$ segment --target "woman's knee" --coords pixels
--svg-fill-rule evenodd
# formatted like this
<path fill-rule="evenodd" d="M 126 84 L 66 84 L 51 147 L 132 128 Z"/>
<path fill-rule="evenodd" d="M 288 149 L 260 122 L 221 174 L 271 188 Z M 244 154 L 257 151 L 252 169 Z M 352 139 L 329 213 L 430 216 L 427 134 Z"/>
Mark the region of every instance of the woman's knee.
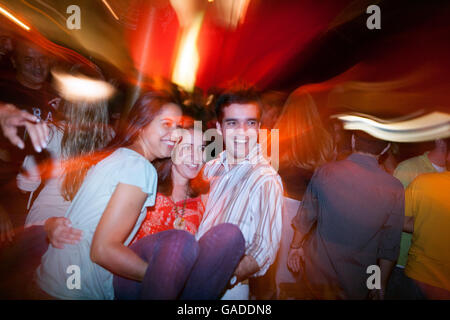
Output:
<path fill-rule="evenodd" d="M 211 234 L 218 238 L 223 243 L 227 243 L 231 244 L 235 247 L 245 249 L 245 240 L 241 231 L 239 227 L 233 224 L 229 223 L 223 223 L 214 227 L 210 230 Z"/>
<path fill-rule="evenodd" d="M 179 250 L 183 256 L 191 256 L 195 260 L 198 255 L 199 249 L 198 244 L 194 236 L 188 232 L 183 230 L 169 230 L 165 236 L 161 240 L 161 245 L 167 248 L 170 248 L 174 250 Z"/>
<path fill-rule="evenodd" d="M 195 257 L 198 255 L 198 245 L 194 237 L 189 233 L 185 231 L 172 229 L 146 236 L 142 238 L 129 247 L 143 259 L 149 262 L 156 252 L 160 254 L 164 254 L 180 252 L 184 256 L 189 256 L 191 255 Z"/>

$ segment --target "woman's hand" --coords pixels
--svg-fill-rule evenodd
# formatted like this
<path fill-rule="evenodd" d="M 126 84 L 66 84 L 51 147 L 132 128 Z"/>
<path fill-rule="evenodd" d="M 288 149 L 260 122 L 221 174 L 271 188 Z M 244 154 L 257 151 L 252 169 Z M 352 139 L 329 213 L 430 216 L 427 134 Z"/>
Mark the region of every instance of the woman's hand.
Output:
<path fill-rule="evenodd" d="M 288 255 L 287 265 L 292 272 L 296 273 L 302 270 L 302 262 L 304 254 L 303 249 L 301 248 L 296 249 L 292 248 L 290 248 Z"/>
<path fill-rule="evenodd" d="M 70 220 L 64 217 L 54 217 L 46 220 L 45 224 L 45 228 L 50 244 L 56 248 L 60 249 L 64 249 L 64 244 L 77 244 L 81 240 L 82 234 L 82 230 L 72 228 Z"/>

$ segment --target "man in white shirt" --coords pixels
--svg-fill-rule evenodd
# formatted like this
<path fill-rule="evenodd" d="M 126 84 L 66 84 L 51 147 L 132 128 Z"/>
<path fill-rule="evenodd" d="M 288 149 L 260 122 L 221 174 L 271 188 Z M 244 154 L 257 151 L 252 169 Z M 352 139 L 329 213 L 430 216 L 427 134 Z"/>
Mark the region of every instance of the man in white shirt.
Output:
<path fill-rule="evenodd" d="M 257 94 L 247 90 L 243 91 L 229 92 L 221 94 L 216 101 L 217 129 L 219 134 L 223 136 L 225 144 L 225 151 L 221 152 L 217 158 L 207 163 L 204 169 L 204 177 L 210 181 L 211 187 L 206 206 L 205 212 L 197 234 L 197 240 L 211 228 L 221 223 L 232 223 L 239 227 L 245 239 L 245 254 L 230 280 L 231 289 L 226 292 L 223 299 L 248 299 L 249 292 L 247 279 L 252 276 L 263 276 L 269 267 L 275 260 L 281 236 L 283 192 L 281 179 L 261 153 L 261 147 L 257 142 L 260 125 L 261 105 Z"/>

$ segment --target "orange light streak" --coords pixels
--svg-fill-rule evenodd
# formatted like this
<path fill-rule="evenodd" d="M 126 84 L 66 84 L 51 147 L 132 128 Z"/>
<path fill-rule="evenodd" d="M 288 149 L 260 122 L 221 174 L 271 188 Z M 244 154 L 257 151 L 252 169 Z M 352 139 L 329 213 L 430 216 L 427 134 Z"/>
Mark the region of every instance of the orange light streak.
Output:
<path fill-rule="evenodd" d="M 119 18 L 111 7 L 107 1 L 108 0 L 102 0 L 102 1 L 104 4 L 108 9 L 116 20 L 119 20 Z"/>
<path fill-rule="evenodd" d="M 0 13 L 7 17 L 8 19 L 12 21 L 19 26 L 27 31 L 29 31 L 31 28 L 17 18 L 11 13 L 4 8 L 0 6 Z"/>
<path fill-rule="evenodd" d="M 195 84 L 197 71 L 199 63 L 199 56 L 196 42 L 197 42 L 198 37 L 203 20 L 204 12 L 198 14 L 192 23 L 187 29 L 183 31 L 175 64 L 172 76 L 172 81 L 181 86 L 188 91 L 193 91 Z"/>

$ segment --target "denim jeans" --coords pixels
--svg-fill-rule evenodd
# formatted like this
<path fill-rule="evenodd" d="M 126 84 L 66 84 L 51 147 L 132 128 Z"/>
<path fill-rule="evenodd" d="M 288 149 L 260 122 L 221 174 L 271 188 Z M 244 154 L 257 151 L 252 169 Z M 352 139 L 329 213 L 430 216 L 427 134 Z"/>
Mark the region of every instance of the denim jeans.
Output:
<path fill-rule="evenodd" d="M 164 299 L 203 300 L 220 298 L 229 280 L 244 254 L 245 248 L 245 243 L 242 233 L 237 226 L 228 223 L 213 227 L 197 242 L 193 235 L 185 231 L 171 230 L 161 232 L 145 237 L 133 244 L 130 248 L 149 264 L 142 282 L 135 281 L 115 276 L 113 281 L 116 299 L 134 300 L 139 299 Z"/>

